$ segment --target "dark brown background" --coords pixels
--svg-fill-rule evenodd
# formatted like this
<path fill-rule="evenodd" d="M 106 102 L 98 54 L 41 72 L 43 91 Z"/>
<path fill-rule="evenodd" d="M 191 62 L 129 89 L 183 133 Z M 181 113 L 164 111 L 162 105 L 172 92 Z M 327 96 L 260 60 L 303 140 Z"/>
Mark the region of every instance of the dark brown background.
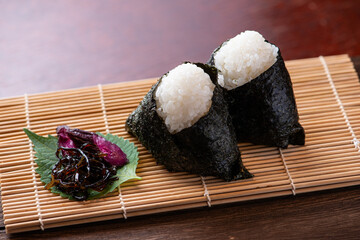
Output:
<path fill-rule="evenodd" d="M 165 0 L 97 1 L 72 1 L 68 0 L 56 1 L 0 1 L 0 97 L 10 96 L 87 86 L 102 83 L 108 83 L 133 80 L 159 76 L 186 60 L 203 62 L 207 60 L 212 50 L 224 41 L 247 29 L 260 31 L 268 40 L 280 46 L 285 60 L 346 53 L 352 56 L 360 55 L 360 47 L 357 41 L 360 37 L 360 1 L 342 0 L 311 1 L 303 0 L 282 1 L 278 0 L 243 0 L 239 1 L 223 0 L 197 0 L 169 1 Z"/>
<path fill-rule="evenodd" d="M 132 80 L 160 76 L 183 61 L 206 61 L 212 50 L 225 40 L 247 29 L 256 30 L 280 47 L 285 60 L 345 53 L 353 57 L 360 55 L 359 37 L 360 1 L 340 0 L 315 1 L 301 0 L 288 1 L 272 0 L 263 1 L 249 0 L 234 1 L 226 0 L 195 0 L 173 1 L 169 0 L 93 1 L 8 1 L 0 0 L 0 98 L 32 93 Z M 50 239 L 217 239 L 277 239 L 334 238 L 343 239 L 358 238 L 360 231 L 360 187 L 349 188 L 282 198 L 271 199 L 193 210 L 131 218 L 127 220 L 118 220 L 9 236 L 15 239 L 29 238 Z M 7 239 L 2 222 L 0 228 L 0 239 Z"/>

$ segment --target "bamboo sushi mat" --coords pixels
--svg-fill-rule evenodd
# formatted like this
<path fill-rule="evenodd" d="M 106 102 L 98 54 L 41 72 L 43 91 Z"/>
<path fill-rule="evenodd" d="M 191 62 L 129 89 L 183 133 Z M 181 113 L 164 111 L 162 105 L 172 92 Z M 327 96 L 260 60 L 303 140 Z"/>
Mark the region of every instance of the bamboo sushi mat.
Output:
<path fill-rule="evenodd" d="M 306 132 L 306 146 L 291 146 L 287 149 L 281 149 L 244 143 L 239 145 L 245 166 L 256 176 L 252 179 L 228 182 L 212 177 L 202 177 L 185 173 L 170 173 L 161 166 L 157 166 L 151 155 L 132 137 L 125 132 L 124 124 L 127 117 L 137 106 L 156 79 L 152 79 L 55 92 L 0 99 L 0 177 L 3 213 L 7 233 L 12 233 L 120 218 L 214 205 L 309 192 L 355 185 L 360 184 L 360 84 L 352 63 L 347 55 L 333 56 L 287 61 L 286 65 L 291 75 L 301 122 Z M 28 128 L 40 135 L 55 134 L 56 127 L 62 124 L 86 130 L 117 134 L 136 143 L 140 153 L 137 173 L 143 179 L 122 184 L 121 188 L 104 198 L 96 200 L 80 202 L 64 199 L 46 190 L 35 172 L 34 154 L 32 146 L 22 129 Z"/>

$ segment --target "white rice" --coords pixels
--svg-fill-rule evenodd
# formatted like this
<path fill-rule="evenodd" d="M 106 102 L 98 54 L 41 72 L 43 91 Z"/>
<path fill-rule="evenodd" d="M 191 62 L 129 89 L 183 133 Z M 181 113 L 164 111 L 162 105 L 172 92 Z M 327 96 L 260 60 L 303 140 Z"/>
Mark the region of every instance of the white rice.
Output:
<path fill-rule="evenodd" d="M 191 126 L 195 123 L 208 112 L 211 106 L 213 93 L 215 86 L 212 82 L 208 74 L 205 73 L 204 70 L 191 63 L 186 63 L 178 66 L 169 72 L 167 76 L 163 77 L 161 82 L 157 88 L 155 93 L 155 97 L 158 115 L 163 119 L 170 133 L 174 134 L 182 130 Z"/>
<path fill-rule="evenodd" d="M 224 80 L 219 79 L 218 81 L 221 86 L 229 90 L 241 86 L 257 77 L 273 65 L 276 61 L 278 53 L 278 48 L 270 43 L 267 43 L 262 35 L 255 31 L 245 31 L 231 39 L 220 48 L 214 55 L 215 65 L 222 73 L 224 77 Z"/>

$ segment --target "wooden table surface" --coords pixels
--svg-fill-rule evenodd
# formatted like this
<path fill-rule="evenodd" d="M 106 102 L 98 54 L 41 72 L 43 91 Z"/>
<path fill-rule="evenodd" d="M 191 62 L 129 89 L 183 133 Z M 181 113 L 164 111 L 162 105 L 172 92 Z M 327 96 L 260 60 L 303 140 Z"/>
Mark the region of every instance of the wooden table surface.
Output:
<path fill-rule="evenodd" d="M 186 60 L 205 62 L 214 48 L 227 39 L 247 29 L 259 31 L 270 41 L 280 47 L 285 60 L 313 57 L 321 55 L 349 54 L 359 68 L 360 58 L 354 58 L 360 54 L 360 28 L 360 1 L 342 0 L 313 1 L 305 0 L 288 1 L 272 0 L 263 1 L 251 0 L 232 1 L 220 0 L 195 0 L 173 1 L 164 0 L 100 1 L 19 1 L 0 1 L 0 98 L 35 93 L 140 79 L 159 76 Z M 0 239 L 149 239 L 304 239 L 308 238 L 327 239 L 358 239 L 360 234 L 360 186 L 328 191 L 220 206 L 130 218 L 126 220 L 116 220 L 12 235 L 6 235 L 2 221 L 0 225 Z"/>

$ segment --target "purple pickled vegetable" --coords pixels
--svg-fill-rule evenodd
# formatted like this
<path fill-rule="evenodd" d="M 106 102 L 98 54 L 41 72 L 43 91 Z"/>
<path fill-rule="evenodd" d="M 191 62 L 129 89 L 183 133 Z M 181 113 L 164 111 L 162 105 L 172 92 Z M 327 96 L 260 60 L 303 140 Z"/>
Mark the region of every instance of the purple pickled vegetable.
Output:
<path fill-rule="evenodd" d="M 128 161 L 126 154 L 115 144 L 111 143 L 111 142 L 106 140 L 102 137 L 96 134 L 94 135 L 93 136 L 93 140 L 95 144 L 103 154 L 107 154 L 103 158 L 112 165 L 118 166 L 122 166 L 129 162 Z"/>
<path fill-rule="evenodd" d="M 75 148 L 76 147 L 75 144 L 68 134 L 68 131 L 71 129 L 67 126 L 60 126 L 57 128 L 58 142 L 59 147 L 71 148 Z"/>
<path fill-rule="evenodd" d="M 128 163 L 127 155 L 121 150 L 121 148 L 95 133 L 82 130 L 78 129 L 70 129 L 67 125 L 63 125 L 58 127 L 57 128 L 58 142 L 59 148 L 81 148 L 85 144 L 90 144 L 94 148 L 100 151 L 100 153 L 104 155 L 103 159 L 112 165 L 117 166 L 122 166 Z"/>
<path fill-rule="evenodd" d="M 117 145 L 94 133 L 77 129 L 71 129 L 66 125 L 57 127 L 58 143 L 56 154 L 58 161 L 53 167 L 51 171 L 51 181 L 46 186 L 46 190 L 55 187 L 62 192 L 69 195 L 76 200 L 87 200 L 91 194 L 91 190 L 98 192 L 107 191 L 106 187 L 118 180 L 117 170 L 128 162 L 127 156 Z"/>

